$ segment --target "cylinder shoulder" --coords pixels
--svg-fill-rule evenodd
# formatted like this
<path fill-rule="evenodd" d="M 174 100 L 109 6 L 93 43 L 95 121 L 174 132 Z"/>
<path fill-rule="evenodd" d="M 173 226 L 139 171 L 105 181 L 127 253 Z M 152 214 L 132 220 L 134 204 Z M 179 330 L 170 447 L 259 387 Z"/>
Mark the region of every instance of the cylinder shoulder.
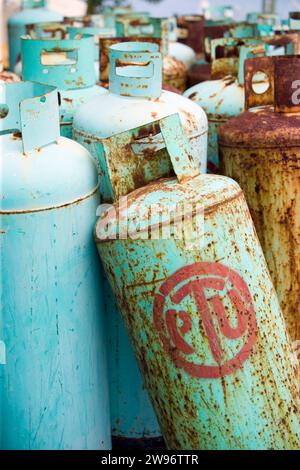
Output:
<path fill-rule="evenodd" d="M 185 92 L 184 96 L 201 106 L 207 113 L 210 118 L 210 115 L 216 116 L 219 115 L 228 118 L 239 114 L 244 111 L 245 106 L 244 87 L 238 83 L 236 79 L 232 77 L 226 77 L 221 80 L 212 80 L 200 83 L 192 87 Z"/>
<path fill-rule="evenodd" d="M 12 26 L 16 25 L 20 25 L 31 24 L 46 21 L 62 21 L 64 17 L 58 13 L 49 10 L 45 8 L 38 8 L 34 9 L 26 9 L 22 10 L 11 16 L 8 20 L 8 24 Z"/>
<path fill-rule="evenodd" d="M 233 145 L 254 147 L 283 146 L 300 146 L 300 136 L 299 132 L 300 122 L 300 114 L 286 114 L 274 112 L 274 107 L 266 106 L 246 111 L 239 116 L 231 119 L 219 129 L 219 140 L 221 144 L 233 146 Z"/>
<path fill-rule="evenodd" d="M 61 137 L 54 143 L 28 153 L 23 154 L 21 138 L 19 134 L 0 136 L 1 164 L 3 174 L 2 187 L 1 211 L 7 212 L 12 211 L 22 211 L 41 210 L 70 203 L 86 196 L 95 190 L 98 182 L 96 167 L 88 151 L 74 141 Z"/>
<path fill-rule="evenodd" d="M 97 242 L 102 241 L 101 233 L 103 229 L 103 220 L 110 222 L 111 226 L 115 225 L 116 234 L 118 229 L 116 214 L 123 217 L 128 220 L 137 220 L 137 213 L 139 208 L 150 208 L 157 207 L 156 213 L 158 218 L 156 223 L 155 217 L 148 220 L 143 211 L 139 221 L 141 232 L 153 226 L 170 222 L 167 214 L 179 210 L 184 210 L 185 216 L 189 216 L 202 213 L 209 213 L 215 211 L 219 207 L 239 197 L 243 194 L 241 189 L 237 183 L 231 179 L 223 176 L 213 175 L 201 175 L 197 177 L 180 184 L 176 178 L 159 180 L 132 192 L 127 198 L 126 213 L 122 214 L 124 209 L 116 207 L 112 207 L 101 216 L 97 223 L 95 231 L 95 238 Z M 160 216 L 160 212 L 163 207 L 163 216 L 161 220 Z"/>
<path fill-rule="evenodd" d="M 189 130 L 189 135 L 198 135 L 207 131 L 207 119 L 203 110 L 194 103 L 182 96 L 168 91 L 163 91 L 160 97 L 155 100 L 150 100 L 138 98 L 130 98 L 117 95 L 110 93 L 103 94 L 92 101 L 83 105 L 77 110 L 74 120 L 74 126 L 75 132 L 81 131 L 87 134 L 95 136 L 99 138 L 106 138 L 129 129 L 134 128 L 159 119 L 176 112 L 180 114 L 183 123 Z"/>

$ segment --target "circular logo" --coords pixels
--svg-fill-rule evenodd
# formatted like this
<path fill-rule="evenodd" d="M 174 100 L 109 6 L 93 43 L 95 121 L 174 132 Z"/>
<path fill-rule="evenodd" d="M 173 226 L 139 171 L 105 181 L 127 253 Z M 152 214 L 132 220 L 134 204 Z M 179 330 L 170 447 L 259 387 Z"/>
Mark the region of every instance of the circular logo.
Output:
<path fill-rule="evenodd" d="M 256 340 L 257 332 L 257 323 L 252 299 L 247 285 L 238 273 L 220 263 L 200 262 L 185 267 L 177 271 L 163 283 L 155 297 L 153 311 L 155 327 L 158 331 L 165 350 L 179 368 L 183 369 L 191 376 L 201 378 L 219 378 L 233 373 L 240 368 L 250 355 Z M 209 351 L 205 352 L 204 356 L 211 359 L 212 364 L 202 364 L 200 359 L 204 354 L 196 348 L 204 334 Z"/>

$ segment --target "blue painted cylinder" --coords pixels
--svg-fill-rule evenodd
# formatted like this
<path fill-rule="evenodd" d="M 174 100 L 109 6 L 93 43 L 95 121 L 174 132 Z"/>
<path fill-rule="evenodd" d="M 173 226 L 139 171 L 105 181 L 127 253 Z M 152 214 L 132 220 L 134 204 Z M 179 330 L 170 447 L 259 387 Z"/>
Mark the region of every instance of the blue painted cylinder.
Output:
<path fill-rule="evenodd" d="M 22 0 L 22 10 L 9 18 L 8 23 L 9 54 L 9 67 L 12 72 L 21 56 L 21 42 L 20 37 L 26 33 L 26 25 L 42 22 L 51 21 L 60 21 L 64 18 L 60 14 L 50 11 L 45 7 L 47 1 L 43 0 L 38 1 L 30 0 Z"/>
<path fill-rule="evenodd" d="M 73 119 L 75 112 L 79 106 L 100 95 L 108 91 L 104 88 L 96 85 L 96 76 L 94 66 L 94 41 L 92 35 L 85 35 L 78 39 L 60 39 L 52 38 L 34 39 L 27 37 L 22 37 L 22 53 L 23 75 L 24 80 L 28 80 L 49 85 L 57 86 L 60 93 L 61 101 L 60 111 L 61 133 L 64 137 L 72 138 L 72 129 Z"/>
<path fill-rule="evenodd" d="M 1 147 L 1 166 L 3 170 L 1 208 L 1 227 L 0 234 L 2 270 L 1 274 L 0 355 L 0 398 L 1 402 L 0 449 L 34 450 L 109 449 L 111 445 L 106 355 L 103 318 L 103 295 L 98 281 L 100 270 L 93 240 L 93 226 L 99 201 L 97 172 L 89 153 L 77 143 L 59 136 L 59 118 L 57 92 L 54 88 L 28 82 L 6 85 L 1 88 L 0 103 L 1 115 L 5 115 L 8 107 L 9 114 L 0 121 Z"/>

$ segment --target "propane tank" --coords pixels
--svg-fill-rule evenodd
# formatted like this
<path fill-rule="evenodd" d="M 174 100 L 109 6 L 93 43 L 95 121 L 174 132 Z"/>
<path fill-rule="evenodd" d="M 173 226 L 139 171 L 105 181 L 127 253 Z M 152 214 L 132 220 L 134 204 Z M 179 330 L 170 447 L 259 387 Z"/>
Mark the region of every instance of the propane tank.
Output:
<path fill-rule="evenodd" d="M 155 18 L 145 17 L 138 20 L 130 17 L 118 17 L 116 23 L 116 37 L 131 38 L 129 40 L 137 36 L 141 38 L 155 38 L 161 40 L 161 50 L 163 57 L 163 82 L 183 92 L 186 88 L 187 78 L 187 68 L 185 64 L 176 58 L 170 55 L 170 49 L 169 36 L 170 26 L 168 18 Z"/>
<path fill-rule="evenodd" d="M 178 42 L 178 36 L 177 21 L 175 17 L 168 18 L 169 22 L 169 35 L 168 54 L 172 57 L 178 60 L 183 63 L 188 70 L 196 60 L 196 54 L 194 50 L 190 47 L 185 44 Z"/>
<path fill-rule="evenodd" d="M 22 0 L 22 11 L 12 16 L 8 20 L 8 28 L 9 50 L 9 69 L 13 72 L 21 54 L 21 44 L 20 37 L 26 33 L 26 25 L 32 23 L 36 23 L 50 21 L 60 21 L 64 18 L 60 14 L 50 11 L 46 8 L 47 0 Z"/>
<path fill-rule="evenodd" d="M 178 112 L 191 144 L 193 156 L 202 173 L 206 173 L 207 133 L 207 119 L 203 110 L 194 103 L 180 95 L 162 90 L 162 62 L 158 44 L 153 43 L 131 42 L 125 42 L 110 46 L 110 73 L 109 92 L 98 97 L 91 103 L 81 106 L 76 113 L 74 120 L 73 131 L 74 138 L 89 148 L 96 161 L 98 161 L 97 152 L 94 142 L 142 124 L 146 121 L 157 119 L 174 112 Z M 145 139 L 145 145 L 152 146 L 153 138 Z M 102 189 L 108 184 L 103 180 Z M 99 114 L 99 109 L 106 110 Z"/>
<path fill-rule="evenodd" d="M 213 175 L 200 175 L 193 162 L 187 140 L 176 114 L 158 121 L 111 137 L 100 144 L 110 177 L 110 189 L 118 202 L 109 208 L 105 207 L 96 225 L 95 236 L 99 253 L 126 325 L 168 448 L 174 450 L 219 450 L 298 449 L 300 444 L 299 389 L 295 371 L 291 363 L 292 350 L 278 302 L 243 194 L 237 183 L 225 177 Z M 160 131 L 177 178 L 154 181 L 147 171 L 149 157 L 147 153 L 137 155 L 135 147 L 141 136 Z M 139 174 L 144 170 L 147 177 L 142 181 Z"/>
<path fill-rule="evenodd" d="M 300 168 L 300 150 L 299 129 L 300 121 L 299 92 L 297 86 L 300 73 L 300 61 L 298 57 L 285 57 L 254 59 L 246 62 L 246 102 L 248 111 L 224 125 L 220 129 L 220 151 L 223 171 L 239 182 L 246 196 L 269 267 L 291 337 L 295 341 L 300 340 L 300 313 L 299 308 L 300 286 L 300 200 L 299 188 Z M 252 90 L 252 78 L 257 71 L 264 72 L 268 77 L 270 85 L 265 94 L 257 95 Z M 265 104 L 276 106 L 261 106 Z"/>
<path fill-rule="evenodd" d="M 212 77 L 218 78 L 213 80 L 201 83 L 192 87 L 185 92 L 184 96 L 190 99 L 201 106 L 205 111 L 208 117 L 209 126 L 208 141 L 208 170 L 212 173 L 219 173 L 219 160 L 217 134 L 218 127 L 225 122 L 231 117 L 236 116 L 243 112 L 245 108 L 244 87 L 244 63 L 246 58 L 251 55 L 259 53 L 263 54 L 265 50 L 265 46 L 262 41 L 251 39 L 240 39 L 228 38 L 213 40 L 211 45 L 212 51 Z M 267 85 L 261 77 L 261 81 L 256 84 L 258 93 Z M 222 50 L 225 54 L 225 58 L 217 59 L 218 50 Z M 231 56 L 234 52 L 235 57 Z M 238 58 L 235 56 L 238 52 Z"/>
<path fill-rule="evenodd" d="M 203 15 L 184 15 L 177 18 L 177 29 L 178 41 L 192 48 L 197 56 L 201 56 L 204 52 L 204 28 L 205 20 Z"/>
<path fill-rule="evenodd" d="M 72 126 L 74 114 L 79 106 L 107 92 L 105 88 L 96 85 L 96 79 L 94 65 L 94 40 L 92 36 L 88 35 L 84 35 L 81 39 L 33 39 L 29 37 L 22 37 L 22 52 L 23 74 L 23 79 L 56 86 L 59 90 L 61 103 L 60 112 L 61 132 L 63 136 L 72 138 Z M 54 65 L 52 54 L 57 54 L 58 52 L 64 56 L 64 63 L 60 60 Z"/>
<path fill-rule="evenodd" d="M 201 170 L 205 170 L 206 143 L 207 135 L 207 120 L 203 111 L 192 103 L 181 96 L 161 90 L 162 74 L 161 56 L 158 45 L 145 43 L 122 43 L 112 47 L 110 51 L 110 92 L 94 101 L 93 106 L 83 105 L 77 112 L 74 119 L 74 138 L 90 149 L 98 165 L 102 200 L 110 203 L 114 198 L 109 191 L 107 170 L 105 164 L 99 160 L 98 151 L 100 142 L 114 134 L 143 123 L 150 119 L 154 120 L 180 110 L 181 118 L 193 146 L 194 154 L 201 162 Z M 110 365 L 109 369 L 110 379 L 111 407 L 113 435 L 118 443 L 125 438 L 128 444 L 129 439 L 134 439 L 137 446 L 137 439 L 145 438 L 141 444 L 149 446 L 161 433 L 144 387 L 143 382 L 137 367 L 130 344 L 112 295 L 106 286 L 104 292 L 107 311 L 107 333 L 109 337 Z M 151 165 L 149 159 L 149 172 L 164 176 L 169 174 L 171 169 L 162 152 Z M 141 147 L 151 156 L 153 149 L 163 143 L 154 136 L 146 134 Z M 126 63 L 127 67 L 116 72 L 116 64 Z M 106 110 L 99 114 L 99 109 Z M 141 172 L 140 179 L 144 178 Z"/>
<path fill-rule="evenodd" d="M 2 277 L 1 288 L 0 339 L 2 354 L 0 361 L 0 392 L 1 400 L 0 449 L 23 450 L 110 449 L 110 434 L 106 360 L 103 325 L 103 295 L 98 283 L 100 268 L 97 262 L 97 253 L 93 240 L 93 226 L 99 201 L 97 171 L 89 153 L 77 143 L 59 136 L 59 116 L 57 92 L 54 87 L 28 82 L 0 85 L 0 140 L 2 177 L 1 216 L 1 261 Z"/>

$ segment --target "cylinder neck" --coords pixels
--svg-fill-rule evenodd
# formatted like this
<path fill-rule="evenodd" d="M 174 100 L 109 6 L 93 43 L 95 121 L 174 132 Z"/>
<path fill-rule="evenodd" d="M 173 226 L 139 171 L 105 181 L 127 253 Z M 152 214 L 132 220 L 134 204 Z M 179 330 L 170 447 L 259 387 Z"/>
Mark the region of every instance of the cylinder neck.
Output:
<path fill-rule="evenodd" d="M 21 5 L 22 9 L 30 9 L 39 8 L 43 8 L 47 7 L 47 0 L 22 0 L 22 1 Z"/>
<path fill-rule="evenodd" d="M 248 109 L 266 105 L 273 105 L 276 113 L 300 113 L 300 56 L 276 56 L 272 57 L 255 58 L 247 60 L 245 64 L 245 85 L 246 107 Z M 268 77 L 268 88 L 262 93 L 258 94 L 255 92 L 254 81 L 255 76 L 262 73 Z"/>
<path fill-rule="evenodd" d="M 59 90 L 78 89 L 94 86 L 96 82 L 96 78 L 94 66 L 94 40 L 92 36 L 84 36 L 80 39 L 65 39 L 61 40 L 55 39 L 32 39 L 28 37 L 21 38 L 21 43 L 23 74 L 23 79 L 56 86 Z"/>
<path fill-rule="evenodd" d="M 60 134 L 59 125 L 59 114 L 58 97 L 56 88 L 31 82 L 21 82 L 10 84 L 0 84 L 0 135 L 20 131 L 22 135 L 23 152 L 28 152 L 35 150 L 48 144 L 56 141 Z"/>
<path fill-rule="evenodd" d="M 162 64 L 161 55 L 157 44 L 142 42 L 126 42 L 111 46 L 110 51 L 110 72 L 109 89 L 111 93 L 129 97 L 140 97 L 150 99 L 156 99 L 161 95 L 162 87 Z"/>

